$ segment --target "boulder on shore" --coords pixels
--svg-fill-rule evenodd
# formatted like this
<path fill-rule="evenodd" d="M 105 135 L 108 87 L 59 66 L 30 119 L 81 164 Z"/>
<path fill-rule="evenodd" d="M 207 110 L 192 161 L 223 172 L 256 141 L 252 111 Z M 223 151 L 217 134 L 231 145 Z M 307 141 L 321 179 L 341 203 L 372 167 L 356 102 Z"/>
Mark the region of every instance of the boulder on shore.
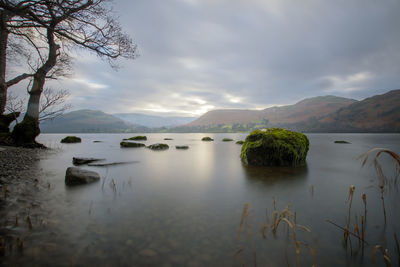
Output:
<path fill-rule="evenodd" d="M 76 136 L 68 136 L 64 138 L 61 141 L 61 143 L 79 143 L 81 142 L 81 138 Z"/>
<path fill-rule="evenodd" d="M 309 147 L 309 140 L 304 134 L 280 128 L 269 128 L 267 129 L 255 130 L 247 136 L 241 150 L 241 158 L 244 163 L 248 165 L 263 166 L 297 166 L 304 165 L 306 161 L 306 158 Z"/>
<path fill-rule="evenodd" d="M 210 137 L 204 137 L 200 140 L 205 141 L 213 141 L 215 140 Z"/>
<path fill-rule="evenodd" d="M 120 142 L 120 147 L 124 148 L 135 147 L 143 147 L 146 145 L 142 143 L 130 142 Z"/>
<path fill-rule="evenodd" d="M 65 180 L 65 184 L 69 186 L 85 184 L 91 183 L 100 180 L 100 178 L 99 174 L 93 171 L 85 170 L 80 168 L 74 167 L 68 167 L 66 171 Z"/>
<path fill-rule="evenodd" d="M 169 149 L 169 146 L 166 144 L 161 143 L 157 143 L 155 144 L 149 145 L 147 148 L 154 150 L 164 150 Z"/>

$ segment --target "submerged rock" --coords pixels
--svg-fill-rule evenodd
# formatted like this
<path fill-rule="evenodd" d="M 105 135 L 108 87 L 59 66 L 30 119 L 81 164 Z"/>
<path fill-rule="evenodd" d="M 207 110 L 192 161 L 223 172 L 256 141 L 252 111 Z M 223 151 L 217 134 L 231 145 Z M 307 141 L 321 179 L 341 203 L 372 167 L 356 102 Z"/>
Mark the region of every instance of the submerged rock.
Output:
<path fill-rule="evenodd" d="M 229 142 L 234 140 L 230 138 L 229 138 L 223 138 L 222 141 L 225 142 Z"/>
<path fill-rule="evenodd" d="M 126 140 L 147 140 L 147 137 L 145 136 L 133 136 L 135 137 L 131 137 L 127 139 L 123 139 Z"/>
<path fill-rule="evenodd" d="M 169 146 L 166 144 L 161 143 L 157 143 L 155 144 L 149 145 L 147 148 L 154 150 L 164 150 L 169 149 Z"/>
<path fill-rule="evenodd" d="M 81 142 L 81 138 L 76 136 L 68 136 L 64 138 L 61 141 L 61 143 L 79 143 Z"/>
<path fill-rule="evenodd" d="M 352 144 L 350 142 L 342 140 L 337 140 L 339 141 L 334 141 L 334 143 L 343 144 Z"/>
<path fill-rule="evenodd" d="M 100 178 L 99 174 L 97 172 L 86 170 L 80 168 L 74 167 L 68 167 L 66 171 L 65 180 L 65 184 L 69 186 L 92 183 L 99 180 Z"/>
<path fill-rule="evenodd" d="M 142 143 L 130 142 L 121 142 L 120 145 L 120 147 L 126 148 L 131 147 L 143 147 L 146 145 Z"/>
<path fill-rule="evenodd" d="M 190 147 L 186 145 L 182 145 L 180 146 L 175 146 L 177 150 L 178 149 L 187 149 Z"/>
<path fill-rule="evenodd" d="M 245 142 L 241 140 L 240 140 L 235 143 L 241 145 Z"/>
<path fill-rule="evenodd" d="M 309 147 L 309 140 L 304 134 L 280 128 L 267 128 L 269 129 L 256 130 L 251 133 L 246 138 L 241 151 L 241 159 L 245 164 L 259 166 L 297 166 L 304 165 L 306 161 L 306 158 Z"/>
<path fill-rule="evenodd" d="M 200 140 L 205 141 L 213 141 L 215 140 L 210 137 L 204 137 Z"/>
<path fill-rule="evenodd" d="M 150 249 L 144 249 L 140 251 L 139 250 L 139 255 L 146 257 L 153 257 L 157 256 L 157 254 L 154 250 Z"/>
<path fill-rule="evenodd" d="M 164 140 L 174 140 L 171 138 L 164 138 Z"/>
<path fill-rule="evenodd" d="M 105 159 L 91 158 L 85 158 L 73 157 L 72 163 L 75 165 L 80 165 L 87 164 L 92 162 L 101 161 Z"/>

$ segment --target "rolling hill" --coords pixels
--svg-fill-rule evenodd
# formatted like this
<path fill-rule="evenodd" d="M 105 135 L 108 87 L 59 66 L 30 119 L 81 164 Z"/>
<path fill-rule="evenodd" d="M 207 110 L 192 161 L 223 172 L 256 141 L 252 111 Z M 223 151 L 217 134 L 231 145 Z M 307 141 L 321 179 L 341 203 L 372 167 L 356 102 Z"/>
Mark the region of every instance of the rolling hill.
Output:
<path fill-rule="evenodd" d="M 297 131 L 308 132 L 400 132 L 400 90 L 393 90 L 383 94 L 370 97 L 361 101 L 345 98 L 333 96 L 322 96 L 305 99 L 293 105 L 281 106 L 273 107 L 262 110 L 215 110 L 208 112 L 193 122 L 172 130 L 179 132 L 224 132 L 249 131 L 260 128 L 269 127 L 281 127 Z"/>
<path fill-rule="evenodd" d="M 161 116 L 149 115 L 138 113 L 121 113 L 112 115 L 116 117 L 130 123 L 152 128 L 167 127 L 171 127 L 175 126 L 182 125 L 189 123 L 196 119 L 195 117 L 189 117 L 167 116 Z"/>
<path fill-rule="evenodd" d="M 139 132 L 148 131 L 148 128 L 142 126 L 130 124 L 116 117 L 97 110 L 78 110 L 76 111 L 72 111 L 50 121 L 46 121 L 40 124 L 41 132 L 44 133 L 82 133 L 86 132 L 90 133 L 95 132 L 105 132 L 109 133 L 120 132 Z"/>
<path fill-rule="evenodd" d="M 263 110 L 214 110 L 208 112 L 196 120 L 184 126 L 192 127 L 193 126 L 207 126 L 223 124 L 232 124 L 236 123 L 245 124 L 255 121 L 266 120 L 273 124 L 282 123 L 295 123 L 307 120 L 311 118 L 329 114 L 343 107 L 356 102 L 356 100 L 333 96 L 321 96 L 317 97 L 305 99 L 293 105 L 271 107 Z"/>

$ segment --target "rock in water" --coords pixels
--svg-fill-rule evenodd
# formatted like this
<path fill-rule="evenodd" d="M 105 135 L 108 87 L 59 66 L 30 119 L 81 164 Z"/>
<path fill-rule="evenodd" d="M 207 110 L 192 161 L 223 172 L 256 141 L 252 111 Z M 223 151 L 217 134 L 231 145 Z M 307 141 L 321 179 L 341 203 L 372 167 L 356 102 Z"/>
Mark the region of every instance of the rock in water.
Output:
<path fill-rule="evenodd" d="M 342 140 L 337 140 L 339 141 L 334 141 L 334 143 L 343 144 L 352 144 L 350 142 Z"/>
<path fill-rule="evenodd" d="M 145 136 L 133 136 L 135 137 L 131 137 L 124 140 L 147 140 L 147 137 Z"/>
<path fill-rule="evenodd" d="M 61 143 L 79 143 L 81 142 L 81 138 L 74 136 L 69 136 L 65 137 L 65 138 L 61 140 Z"/>
<path fill-rule="evenodd" d="M 126 148 L 127 147 L 143 147 L 146 145 L 142 143 L 130 142 L 120 142 L 120 147 Z"/>
<path fill-rule="evenodd" d="M 297 166 L 304 165 L 306 161 L 306 158 L 309 147 L 309 141 L 306 135 L 280 128 L 269 128 L 267 129 L 255 130 L 247 136 L 241 150 L 241 158 L 244 163 L 248 165 L 263 166 Z"/>
<path fill-rule="evenodd" d="M 161 143 L 157 143 L 155 144 L 149 145 L 147 148 L 154 150 L 164 150 L 169 149 L 169 146 L 166 144 Z"/>
<path fill-rule="evenodd" d="M 91 158 L 85 158 L 73 157 L 73 159 L 72 163 L 75 165 L 79 165 L 86 164 L 98 161 L 102 161 L 105 159 Z"/>
<path fill-rule="evenodd" d="M 205 141 L 214 141 L 214 139 L 211 139 L 213 138 L 206 136 L 208 137 L 204 137 L 200 140 Z"/>
<path fill-rule="evenodd" d="M 65 184 L 69 186 L 92 183 L 99 180 L 100 178 L 99 174 L 93 171 L 86 170 L 75 167 L 68 167 L 66 171 L 65 180 Z"/>
<path fill-rule="evenodd" d="M 177 146 L 179 145 L 175 146 L 177 150 L 178 149 L 189 149 L 189 146 L 185 145 Z"/>

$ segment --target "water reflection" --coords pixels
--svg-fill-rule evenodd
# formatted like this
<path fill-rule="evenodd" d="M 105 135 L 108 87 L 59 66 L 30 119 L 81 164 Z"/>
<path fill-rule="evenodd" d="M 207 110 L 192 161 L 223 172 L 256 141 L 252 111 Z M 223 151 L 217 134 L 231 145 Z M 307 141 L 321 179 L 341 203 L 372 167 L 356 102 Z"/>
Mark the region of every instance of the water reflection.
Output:
<path fill-rule="evenodd" d="M 287 183 L 290 182 L 293 186 L 293 183 L 305 182 L 308 174 L 308 166 L 306 165 L 298 167 L 273 167 L 251 166 L 247 166 L 242 163 L 242 168 L 244 175 L 248 180 L 253 181 L 259 181 L 265 184 L 274 184 L 278 182 L 283 182 Z"/>

